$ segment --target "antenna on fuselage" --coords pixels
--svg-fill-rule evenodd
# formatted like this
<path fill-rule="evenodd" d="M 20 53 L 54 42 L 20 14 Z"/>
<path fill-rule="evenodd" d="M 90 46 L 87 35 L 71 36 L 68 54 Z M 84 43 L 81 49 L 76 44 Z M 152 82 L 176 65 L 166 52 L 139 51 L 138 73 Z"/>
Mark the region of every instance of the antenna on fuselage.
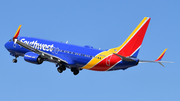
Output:
<path fill-rule="evenodd" d="M 68 44 L 68 41 L 66 41 L 66 44 Z"/>

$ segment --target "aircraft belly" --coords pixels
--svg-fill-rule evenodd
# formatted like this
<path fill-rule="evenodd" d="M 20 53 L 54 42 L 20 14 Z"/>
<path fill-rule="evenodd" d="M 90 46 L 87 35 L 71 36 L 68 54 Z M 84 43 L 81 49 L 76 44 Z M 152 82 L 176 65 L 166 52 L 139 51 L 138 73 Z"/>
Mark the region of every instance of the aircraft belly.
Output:
<path fill-rule="evenodd" d="M 73 60 L 76 64 L 77 67 L 82 67 L 86 65 L 90 60 L 89 58 L 73 58 Z"/>

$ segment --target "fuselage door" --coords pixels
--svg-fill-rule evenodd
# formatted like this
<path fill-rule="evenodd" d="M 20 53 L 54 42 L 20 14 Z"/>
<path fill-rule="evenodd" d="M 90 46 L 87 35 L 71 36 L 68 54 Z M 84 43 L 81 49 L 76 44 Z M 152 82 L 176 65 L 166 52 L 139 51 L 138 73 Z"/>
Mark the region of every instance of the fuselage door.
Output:
<path fill-rule="evenodd" d="M 106 61 L 106 65 L 109 66 L 110 66 L 110 62 L 112 57 L 112 55 L 111 55 L 107 57 Z"/>

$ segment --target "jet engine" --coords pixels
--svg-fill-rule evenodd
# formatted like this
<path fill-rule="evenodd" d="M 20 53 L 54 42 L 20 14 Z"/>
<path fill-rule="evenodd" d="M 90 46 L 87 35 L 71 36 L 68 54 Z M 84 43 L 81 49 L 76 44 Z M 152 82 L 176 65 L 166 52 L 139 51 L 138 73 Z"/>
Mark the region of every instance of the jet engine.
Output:
<path fill-rule="evenodd" d="M 31 63 L 36 64 L 42 64 L 43 62 L 43 58 L 41 58 L 41 56 L 33 52 L 27 52 L 24 56 L 24 60 Z"/>

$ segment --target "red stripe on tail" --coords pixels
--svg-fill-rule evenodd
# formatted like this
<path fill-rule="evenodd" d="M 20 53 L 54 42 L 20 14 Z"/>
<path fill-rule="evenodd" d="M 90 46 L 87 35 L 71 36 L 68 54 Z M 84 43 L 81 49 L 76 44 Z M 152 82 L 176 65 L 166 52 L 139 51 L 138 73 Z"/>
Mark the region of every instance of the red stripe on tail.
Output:
<path fill-rule="evenodd" d="M 130 56 L 139 48 L 140 48 L 141 45 L 143 40 L 148 26 L 150 21 L 150 17 L 140 28 L 134 35 L 133 37 L 132 35 L 132 37 L 126 44 L 117 54 L 119 54 L 125 56 Z"/>

